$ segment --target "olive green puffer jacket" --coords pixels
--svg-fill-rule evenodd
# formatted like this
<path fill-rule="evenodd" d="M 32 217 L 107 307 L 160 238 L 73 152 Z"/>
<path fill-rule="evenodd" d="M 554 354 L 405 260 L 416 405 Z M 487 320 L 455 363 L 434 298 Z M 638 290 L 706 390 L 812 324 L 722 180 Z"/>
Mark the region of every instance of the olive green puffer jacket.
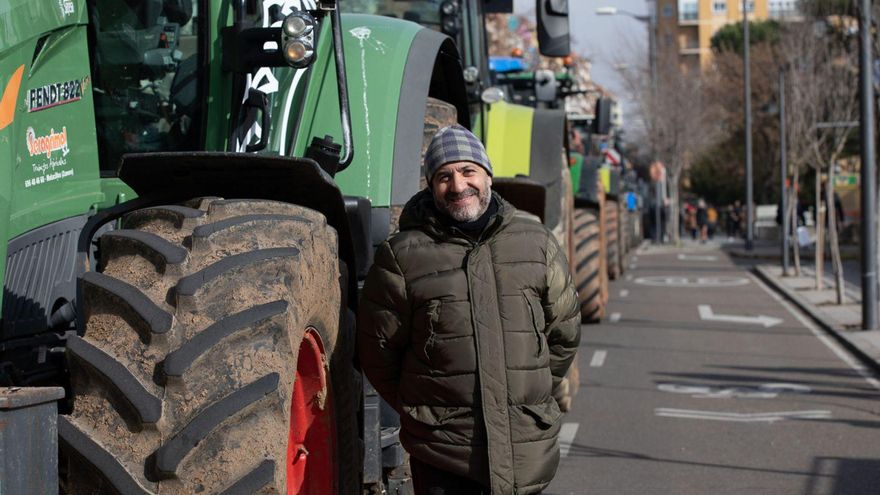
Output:
<path fill-rule="evenodd" d="M 422 191 L 410 200 L 401 216 L 400 232 L 381 245 L 363 288 L 358 324 L 360 365 L 375 388 L 401 415 L 403 445 L 412 456 L 447 471 L 476 480 L 492 488 L 492 494 L 527 494 L 540 492 L 553 478 L 560 458 L 557 443 L 561 414 L 553 395 L 575 355 L 580 336 L 579 306 L 565 257 L 552 235 L 536 219 L 522 213 L 495 194 L 500 206 L 477 243 L 439 221 L 430 191 Z"/>

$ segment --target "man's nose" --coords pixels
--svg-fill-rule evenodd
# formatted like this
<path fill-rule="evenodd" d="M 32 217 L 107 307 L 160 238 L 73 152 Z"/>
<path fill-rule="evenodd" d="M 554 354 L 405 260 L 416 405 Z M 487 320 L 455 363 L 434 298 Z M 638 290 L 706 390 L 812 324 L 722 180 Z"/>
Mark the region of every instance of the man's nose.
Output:
<path fill-rule="evenodd" d="M 452 175 L 451 191 L 458 193 L 465 191 L 468 187 L 467 182 L 463 175 L 457 174 Z"/>

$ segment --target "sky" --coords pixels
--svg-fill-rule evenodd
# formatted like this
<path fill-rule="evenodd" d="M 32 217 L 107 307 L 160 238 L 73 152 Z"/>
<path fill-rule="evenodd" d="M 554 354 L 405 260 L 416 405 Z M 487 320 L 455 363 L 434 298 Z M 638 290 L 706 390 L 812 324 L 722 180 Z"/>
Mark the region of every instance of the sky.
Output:
<path fill-rule="evenodd" d="M 648 15 L 649 2 L 645 0 L 569 0 L 570 22 L 574 50 L 592 61 L 592 74 L 594 81 L 612 91 L 624 105 L 624 128 L 634 125 L 632 111 L 633 103 L 627 100 L 627 95 L 619 75 L 620 70 L 647 68 L 648 48 L 648 30 L 646 24 L 621 14 L 613 16 L 597 16 L 594 11 L 599 7 L 613 7 L 639 15 Z M 536 0 L 515 0 L 515 13 L 525 13 L 535 11 Z"/>

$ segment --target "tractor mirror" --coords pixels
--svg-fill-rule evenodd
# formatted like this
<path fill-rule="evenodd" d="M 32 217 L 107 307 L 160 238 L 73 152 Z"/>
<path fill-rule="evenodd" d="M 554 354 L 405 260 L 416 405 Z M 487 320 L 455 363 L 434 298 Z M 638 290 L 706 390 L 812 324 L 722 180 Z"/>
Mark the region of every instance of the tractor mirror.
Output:
<path fill-rule="evenodd" d="M 565 57 L 571 53 L 568 0 L 537 0 L 536 4 L 538 41 L 540 53 L 545 56 L 556 57 Z"/>

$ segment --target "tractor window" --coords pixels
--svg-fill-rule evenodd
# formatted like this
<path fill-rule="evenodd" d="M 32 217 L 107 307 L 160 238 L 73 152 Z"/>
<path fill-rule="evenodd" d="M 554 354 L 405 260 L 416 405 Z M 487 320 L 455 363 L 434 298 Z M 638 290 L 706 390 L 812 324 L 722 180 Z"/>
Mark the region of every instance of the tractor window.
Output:
<path fill-rule="evenodd" d="M 412 21 L 428 27 L 439 29 L 441 23 L 440 18 L 440 8 L 443 0 L 347 0 L 340 3 L 343 12 L 357 13 L 388 16 Z"/>
<path fill-rule="evenodd" d="M 195 150 L 202 146 L 201 118 L 199 36 L 198 0 L 88 0 L 90 28 L 89 33 L 94 97 L 102 175 L 111 175 L 115 172 L 124 153 Z"/>

